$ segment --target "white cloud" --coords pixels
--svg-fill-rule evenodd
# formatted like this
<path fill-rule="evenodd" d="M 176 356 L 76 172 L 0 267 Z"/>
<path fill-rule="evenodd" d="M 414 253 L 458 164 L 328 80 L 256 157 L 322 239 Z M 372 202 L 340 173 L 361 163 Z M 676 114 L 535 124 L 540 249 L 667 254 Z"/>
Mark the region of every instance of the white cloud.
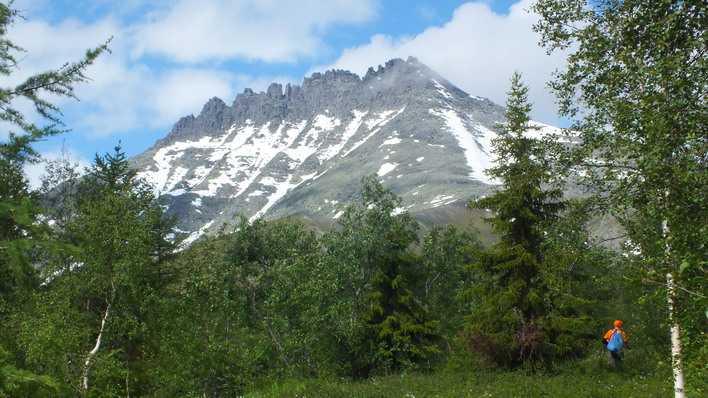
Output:
<path fill-rule="evenodd" d="M 116 18 L 126 12 L 143 7 L 143 2 L 132 0 L 124 6 L 112 6 L 110 16 L 91 22 L 85 22 L 69 18 L 53 24 L 39 17 L 44 0 L 21 0 L 22 9 L 35 15 L 27 20 L 20 19 L 10 30 L 10 39 L 28 51 L 21 54 L 19 67 L 10 79 L 4 79 L 3 85 L 16 84 L 31 75 L 62 66 L 67 61 L 80 59 L 86 49 L 97 46 L 112 36 L 111 53 L 102 55 L 87 72 L 90 82 L 79 85 L 76 90 L 80 103 L 64 98 L 56 98 L 54 102 L 66 113 L 71 128 L 84 130 L 91 135 L 106 135 L 138 128 L 149 129 L 164 129 L 186 114 L 197 113 L 209 98 L 217 96 L 228 102 L 232 100 L 236 92 L 246 87 L 263 90 L 271 80 L 266 76 L 243 76 L 213 63 L 209 66 L 194 66 L 196 62 L 231 59 L 249 59 L 269 61 L 293 61 L 297 57 L 314 55 L 325 48 L 320 38 L 325 30 L 335 24 L 357 23 L 369 20 L 375 15 L 377 0 L 346 0 L 293 2 L 263 1 L 182 0 L 178 2 L 151 2 L 153 12 L 142 22 L 127 23 Z M 26 105 L 27 117 L 42 122 Z M 281 77 L 276 80 L 292 81 L 291 77 Z M 164 59 L 178 62 L 165 64 Z"/>
<path fill-rule="evenodd" d="M 173 66 L 159 69 L 137 60 L 131 60 L 129 55 L 134 43 L 128 28 L 122 26 L 111 19 L 103 19 L 90 24 L 84 24 L 74 20 L 66 20 L 55 26 L 44 21 L 18 22 L 11 32 L 11 39 L 28 51 L 22 54 L 17 72 L 3 82 L 8 85 L 18 83 L 30 75 L 59 67 L 69 60 L 79 59 L 87 48 L 94 47 L 112 36 L 111 52 L 100 56 L 87 72 L 90 82 L 77 86 L 76 93 L 80 103 L 66 98 L 54 98 L 55 102 L 68 114 L 72 115 L 69 128 L 86 130 L 89 135 L 104 136 L 137 128 L 152 129 L 164 129 L 186 114 L 197 113 L 208 99 L 215 96 L 230 102 L 238 90 L 248 87 L 258 90 L 264 90 L 268 83 L 274 80 L 292 80 L 286 77 L 269 78 L 265 76 L 257 78 L 232 73 L 222 69 Z M 31 119 L 41 124 L 42 120 L 33 114 L 31 105 L 20 99 L 16 104 Z"/>
<path fill-rule="evenodd" d="M 200 109 L 209 98 L 216 96 L 228 101 L 234 95 L 234 77 L 221 71 L 193 69 L 172 70 L 161 78 L 157 86 L 151 93 L 152 97 L 150 102 L 154 105 L 154 111 L 161 124 L 173 122 L 180 117 Z"/>
<path fill-rule="evenodd" d="M 408 37 L 394 37 L 375 34 L 367 44 L 345 50 L 333 64 L 319 69 L 340 68 L 363 74 L 368 66 L 381 64 L 393 57 L 415 56 L 436 71 L 471 94 L 486 97 L 499 104 L 504 104 L 511 74 L 518 69 L 523 75 L 524 80 L 530 87 L 529 97 L 534 104 L 534 118 L 551 123 L 558 122 L 554 97 L 546 88 L 546 83 L 551 77 L 551 73 L 564 63 L 564 54 L 549 56 L 538 45 L 538 36 L 530 29 L 538 17 L 528 12 L 533 0 L 522 0 L 512 6 L 507 15 L 496 14 L 486 3 L 467 3 L 457 8 L 451 20 L 443 25 L 429 28 L 417 35 Z"/>
<path fill-rule="evenodd" d="M 328 51 L 321 39 L 333 25 L 366 22 L 376 16 L 378 0 L 309 0 L 286 2 L 271 0 L 181 0 L 149 3 L 152 13 L 141 22 L 126 23 L 119 13 L 89 23 L 69 18 L 55 24 L 34 17 L 18 21 L 10 30 L 11 38 L 29 51 L 21 55 L 19 73 L 3 81 L 3 85 L 10 85 L 31 74 L 61 66 L 65 61 L 79 59 L 85 50 L 113 36 L 112 53 L 101 56 L 87 72 L 92 81 L 77 88 L 80 104 L 62 98 L 57 102 L 69 118 L 70 128 L 79 129 L 91 135 L 108 135 L 138 128 L 164 131 L 181 116 L 199 111 L 208 98 L 218 96 L 228 103 L 244 86 L 263 91 L 272 80 L 290 82 L 297 80 L 286 76 L 244 76 L 230 71 L 217 61 L 244 59 L 272 62 L 292 61 Z M 485 3 L 471 3 L 460 6 L 447 24 L 427 29 L 418 35 L 407 37 L 373 36 L 368 44 L 346 50 L 332 66 L 363 73 L 368 66 L 382 63 L 393 57 L 415 56 L 471 94 L 485 96 L 503 105 L 509 78 L 513 70 L 520 70 L 531 87 L 530 95 L 536 106 L 535 117 L 546 122 L 555 122 L 553 98 L 544 87 L 550 73 L 562 60 L 561 56 L 548 57 L 536 44 L 537 38 L 530 28 L 536 18 L 524 11 L 532 0 L 524 0 L 512 7 L 508 15 L 495 14 Z M 40 8 L 47 0 L 23 0 L 19 3 L 31 10 Z M 144 9 L 146 3 L 130 0 L 127 10 Z M 208 67 L 200 63 L 212 61 Z"/>
<path fill-rule="evenodd" d="M 80 117 L 77 123 L 97 135 L 106 135 L 135 128 L 162 129 L 171 125 L 181 117 L 190 114 L 197 114 L 208 99 L 216 96 L 228 103 L 235 97 L 236 93 L 246 87 L 256 90 L 264 90 L 271 81 L 291 81 L 286 76 L 254 78 L 250 76 L 240 75 L 217 69 L 201 68 L 174 68 L 163 71 L 156 71 L 140 64 L 129 67 L 125 64 L 106 62 L 105 67 L 100 61 L 95 70 L 102 70 L 92 83 L 83 87 L 78 96 L 82 99 L 81 110 L 87 110 L 86 114 Z"/>
<path fill-rule="evenodd" d="M 326 47 L 321 39 L 323 32 L 334 24 L 362 23 L 376 16 L 376 0 L 302 0 L 296 1 L 250 0 L 231 1 L 223 0 L 181 0 L 169 7 L 155 12 L 150 16 L 149 21 L 137 27 L 136 34 L 138 38 L 134 52 L 135 57 L 147 53 L 166 56 L 178 62 L 196 63 L 211 60 L 221 60 L 237 58 L 270 62 L 291 62 L 303 56 L 313 56 Z"/>
<path fill-rule="evenodd" d="M 110 46 L 112 53 L 102 55 L 87 71 L 90 82 L 76 86 L 76 95 L 82 101 L 79 103 L 64 97 L 48 97 L 67 113 L 76 108 L 80 108 L 81 112 L 77 119 L 72 121 L 72 127 L 90 127 L 92 134 L 107 134 L 125 128 L 135 127 L 140 118 L 138 110 L 142 105 L 142 90 L 137 90 L 141 85 L 142 80 L 148 81 L 149 72 L 145 66 L 138 64 L 129 66 L 121 55 L 126 53 L 131 44 L 123 27 L 109 17 L 87 24 L 71 19 L 65 20 L 58 24 L 51 24 L 41 20 L 19 21 L 10 29 L 10 39 L 27 51 L 20 54 L 17 70 L 5 84 L 16 84 L 30 75 L 61 67 L 65 62 L 79 60 L 88 48 L 96 47 L 111 37 L 115 37 Z M 36 115 L 26 114 L 36 122 L 43 123 Z"/>
<path fill-rule="evenodd" d="M 9 29 L 8 38 L 26 51 L 16 53 L 17 67 L 9 76 L 3 76 L 2 85 L 6 87 L 17 85 L 32 75 L 61 67 L 68 61 L 80 59 L 86 49 L 97 46 L 110 37 L 119 29 L 116 23 L 110 19 L 104 19 L 89 25 L 85 25 L 73 19 L 68 19 L 56 25 L 51 25 L 42 21 L 18 19 L 14 25 Z M 32 103 L 24 98 L 17 98 L 11 105 L 17 109 L 30 121 L 43 126 L 47 121 L 40 117 L 34 110 Z M 65 97 L 46 95 L 49 100 L 61 108 L 64 108 L 73 101 Z M 16 126 L 2 121 L 0 125 L 0 139 L 7 138 L 7 131 L 20 132 Z M 20 10 L 32 9 L 35 4 L 26 1 L 19 5 L 26 6 Z"/>

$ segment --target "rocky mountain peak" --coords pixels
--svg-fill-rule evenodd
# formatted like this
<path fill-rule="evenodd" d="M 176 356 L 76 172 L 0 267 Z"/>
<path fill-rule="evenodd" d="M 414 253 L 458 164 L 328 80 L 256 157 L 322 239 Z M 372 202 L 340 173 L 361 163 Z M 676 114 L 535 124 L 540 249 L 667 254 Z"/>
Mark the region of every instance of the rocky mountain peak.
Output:
<path fill-rule="evenodd" d="M 179 221 L 178 239 L 183 238 L 185 245 L 235 219 L 239 213 L 253 219 L 260 217 L 280 217 L 296 214 L 323 222 L 331 222 L 341 214 L 344 205 L 358 195 L 359 180 L 365 175 L 374 174 L 404 199 L 404 209 L 421 217 L 439 207 L 464 203 L 470 196 L 487 193 L 493 184 L 483 172 L 491 164 L 490 143 L 495 134 L 496 123 L 504 120 L 503 108 L 485 99 L 470 96 L 414 58 L 391 60 L 367 72 L 363 77 L 345 70 L 331 70 L 310 74 L 300 85 L 272 83 L 264 93 L 246 89 L 229 106 L 217 98 L 210 99 L 196 118 L 190 115 L 179 120 L 168 135 L 133 160 L 141 176 L 154 185 L 168 209 Z"/>
<path fill-rule="evenodd" d="M 179 120 L 165 139 L 161 140 L 160 144 L 187 138 L 218 133 L 232 123 L 250 120 L 256 123 L 261 123 L 269 120 L 286 118 L 290 114 L 296 114 L 300 117 L 309 117 L 323 106 L 327 106 L 331 111 L 341 116 L 357 105 L 375 100 L 383 100 L 387 98 L 393 102 L 399 101 L 404 94 L 412 98 L 421 97 L 422 91 L 413 96 L 412 91 L 434 89 L 433 80 L 450 90 L 457 90 L 454 86 L 412 56 L 405 60 L 397 58 L 388 61 L 375 69 L 371 66 L 363 78 L 349 71 L 333 69 L 322 72 L 316 72 L 304 78 L 301 85 L 287 84 L 284 89 L 281 83 L 271 83 L 265 92 L 256 92 L 249 88 L 237 95 L 231 106 L 227 106 L 224 101 L 216 97 L 210 99 L 204 106 L 198 116 L 188 116 Z"/>
<path fill-rule="evenodd" d="M 370 66 L 362 80 L 368 81 L 387 74 L 396 76 L 397 77 L 414 76 L 431 78 L 436 77 L 440 78 L 433 71 L 413 57 L 410 57 L 406 60 L 396 58 L 389 60 L 383 65 L 379 65 L 375 68 Z"/>

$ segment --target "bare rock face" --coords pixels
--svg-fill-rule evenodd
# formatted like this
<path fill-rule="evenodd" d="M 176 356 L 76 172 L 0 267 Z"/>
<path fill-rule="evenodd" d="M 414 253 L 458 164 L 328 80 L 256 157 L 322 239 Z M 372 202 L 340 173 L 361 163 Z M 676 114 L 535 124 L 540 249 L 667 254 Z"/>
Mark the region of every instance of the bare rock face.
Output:
<path fill-rule="evenodd" d="M 295 214 L 314 219 L 335 220 L 346 204 L 352 201 L 358 193 L 361 177 L 374 173 L 405 201 L 403 209 L 418 215 L 435 208 L 465 201 L 472 196 L 488 193 L 494 184 L 483 172 L 491 164 L 490 143 L 495 134 L 496 124 L 504 121 L 504 109 L 484 98 L 470 96 L 415 59 L 392 59 L 376 69 L 370 68 L 363 78 L 347 71 L 332 70 L 305 78 L 301 86 L 271 84 L 265 93 L 256 93 L 249 89 L 238 95 L 230 107 L 218 98 L 209 99 L 198 116 L 188 116 L 179 120 L 168 135 L 133 160 L 141 175 L 162 197 L 168 213 L 177 216 L 180 239 L 187 245 L 206 233 L 216 231 L 224 224 L 232 224 L 238 216 L 276 218 Z M 554 128 L 538 123 L 544 130 Z"/>

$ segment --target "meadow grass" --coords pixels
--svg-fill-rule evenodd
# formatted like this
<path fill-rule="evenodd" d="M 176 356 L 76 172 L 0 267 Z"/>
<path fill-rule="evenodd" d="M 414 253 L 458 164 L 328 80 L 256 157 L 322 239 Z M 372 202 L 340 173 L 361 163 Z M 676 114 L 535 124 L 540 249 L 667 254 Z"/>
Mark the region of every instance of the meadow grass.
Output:
<path fill-rule="evenodd" d="M 523 370 L 516 371 L 443 369 L 430 373 L 406 373 L 371 378 L 363 381 L 354 381 L 343 379 L 289 379 L 264 385 L 244 396 L 250 398 L 307 397 L 399 398 L 444 397 L 612 397 L 632 398 L 663 397 L 672 395 L 670 370 L 665 366 L 649 363 L 642 363 L 641 359 L 628 360 L 620 371 L 607 368 L 600 354 L 582 361 L 571 362 L 552 372 L 534 372 Z"/>

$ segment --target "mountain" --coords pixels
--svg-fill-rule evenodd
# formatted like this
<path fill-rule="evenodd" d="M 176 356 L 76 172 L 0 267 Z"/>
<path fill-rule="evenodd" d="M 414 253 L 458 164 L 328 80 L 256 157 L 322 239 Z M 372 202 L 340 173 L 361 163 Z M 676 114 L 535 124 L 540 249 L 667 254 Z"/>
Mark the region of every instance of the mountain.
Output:
<path fill-rule="evenodd" d="M 357 195 L 363 175 L 377 174 L 384 184 L 403 198 L 404 209 L 421 218 L 439 218 L 439 207 L 462 207 L 471 196 L 488 193 L 494 184 L 483 172 L 491 164 L 490 143 L 495 134 L 496 124 L 504 121 L 504 108 L 486 99 L 469 95 L 414 58 L 391 60 L 376 69 L 372 68 L 362 77 L 347 71 L 331 70 L 306 77 L 301 85 L 270 84 L 266 92 L 256 93 L 249 89 L 238 95 L 230 106 L 217 98 L 209 99 L 198 116 L 181 117 L 167 136 L 132 160 L 140 173 L 162 195 L 168 213 L 177 216 L 179 237 L 186 246 L 203 235 L 217 230 L 225 223 L 232 223 L 240 213 L 252 220 L 259 217 L 274 218 L 296 215 L 320 222 L 330 222 L 342 214 L 343 207 Z M 538 123 L 541 133 L 555 128 Z"/>

